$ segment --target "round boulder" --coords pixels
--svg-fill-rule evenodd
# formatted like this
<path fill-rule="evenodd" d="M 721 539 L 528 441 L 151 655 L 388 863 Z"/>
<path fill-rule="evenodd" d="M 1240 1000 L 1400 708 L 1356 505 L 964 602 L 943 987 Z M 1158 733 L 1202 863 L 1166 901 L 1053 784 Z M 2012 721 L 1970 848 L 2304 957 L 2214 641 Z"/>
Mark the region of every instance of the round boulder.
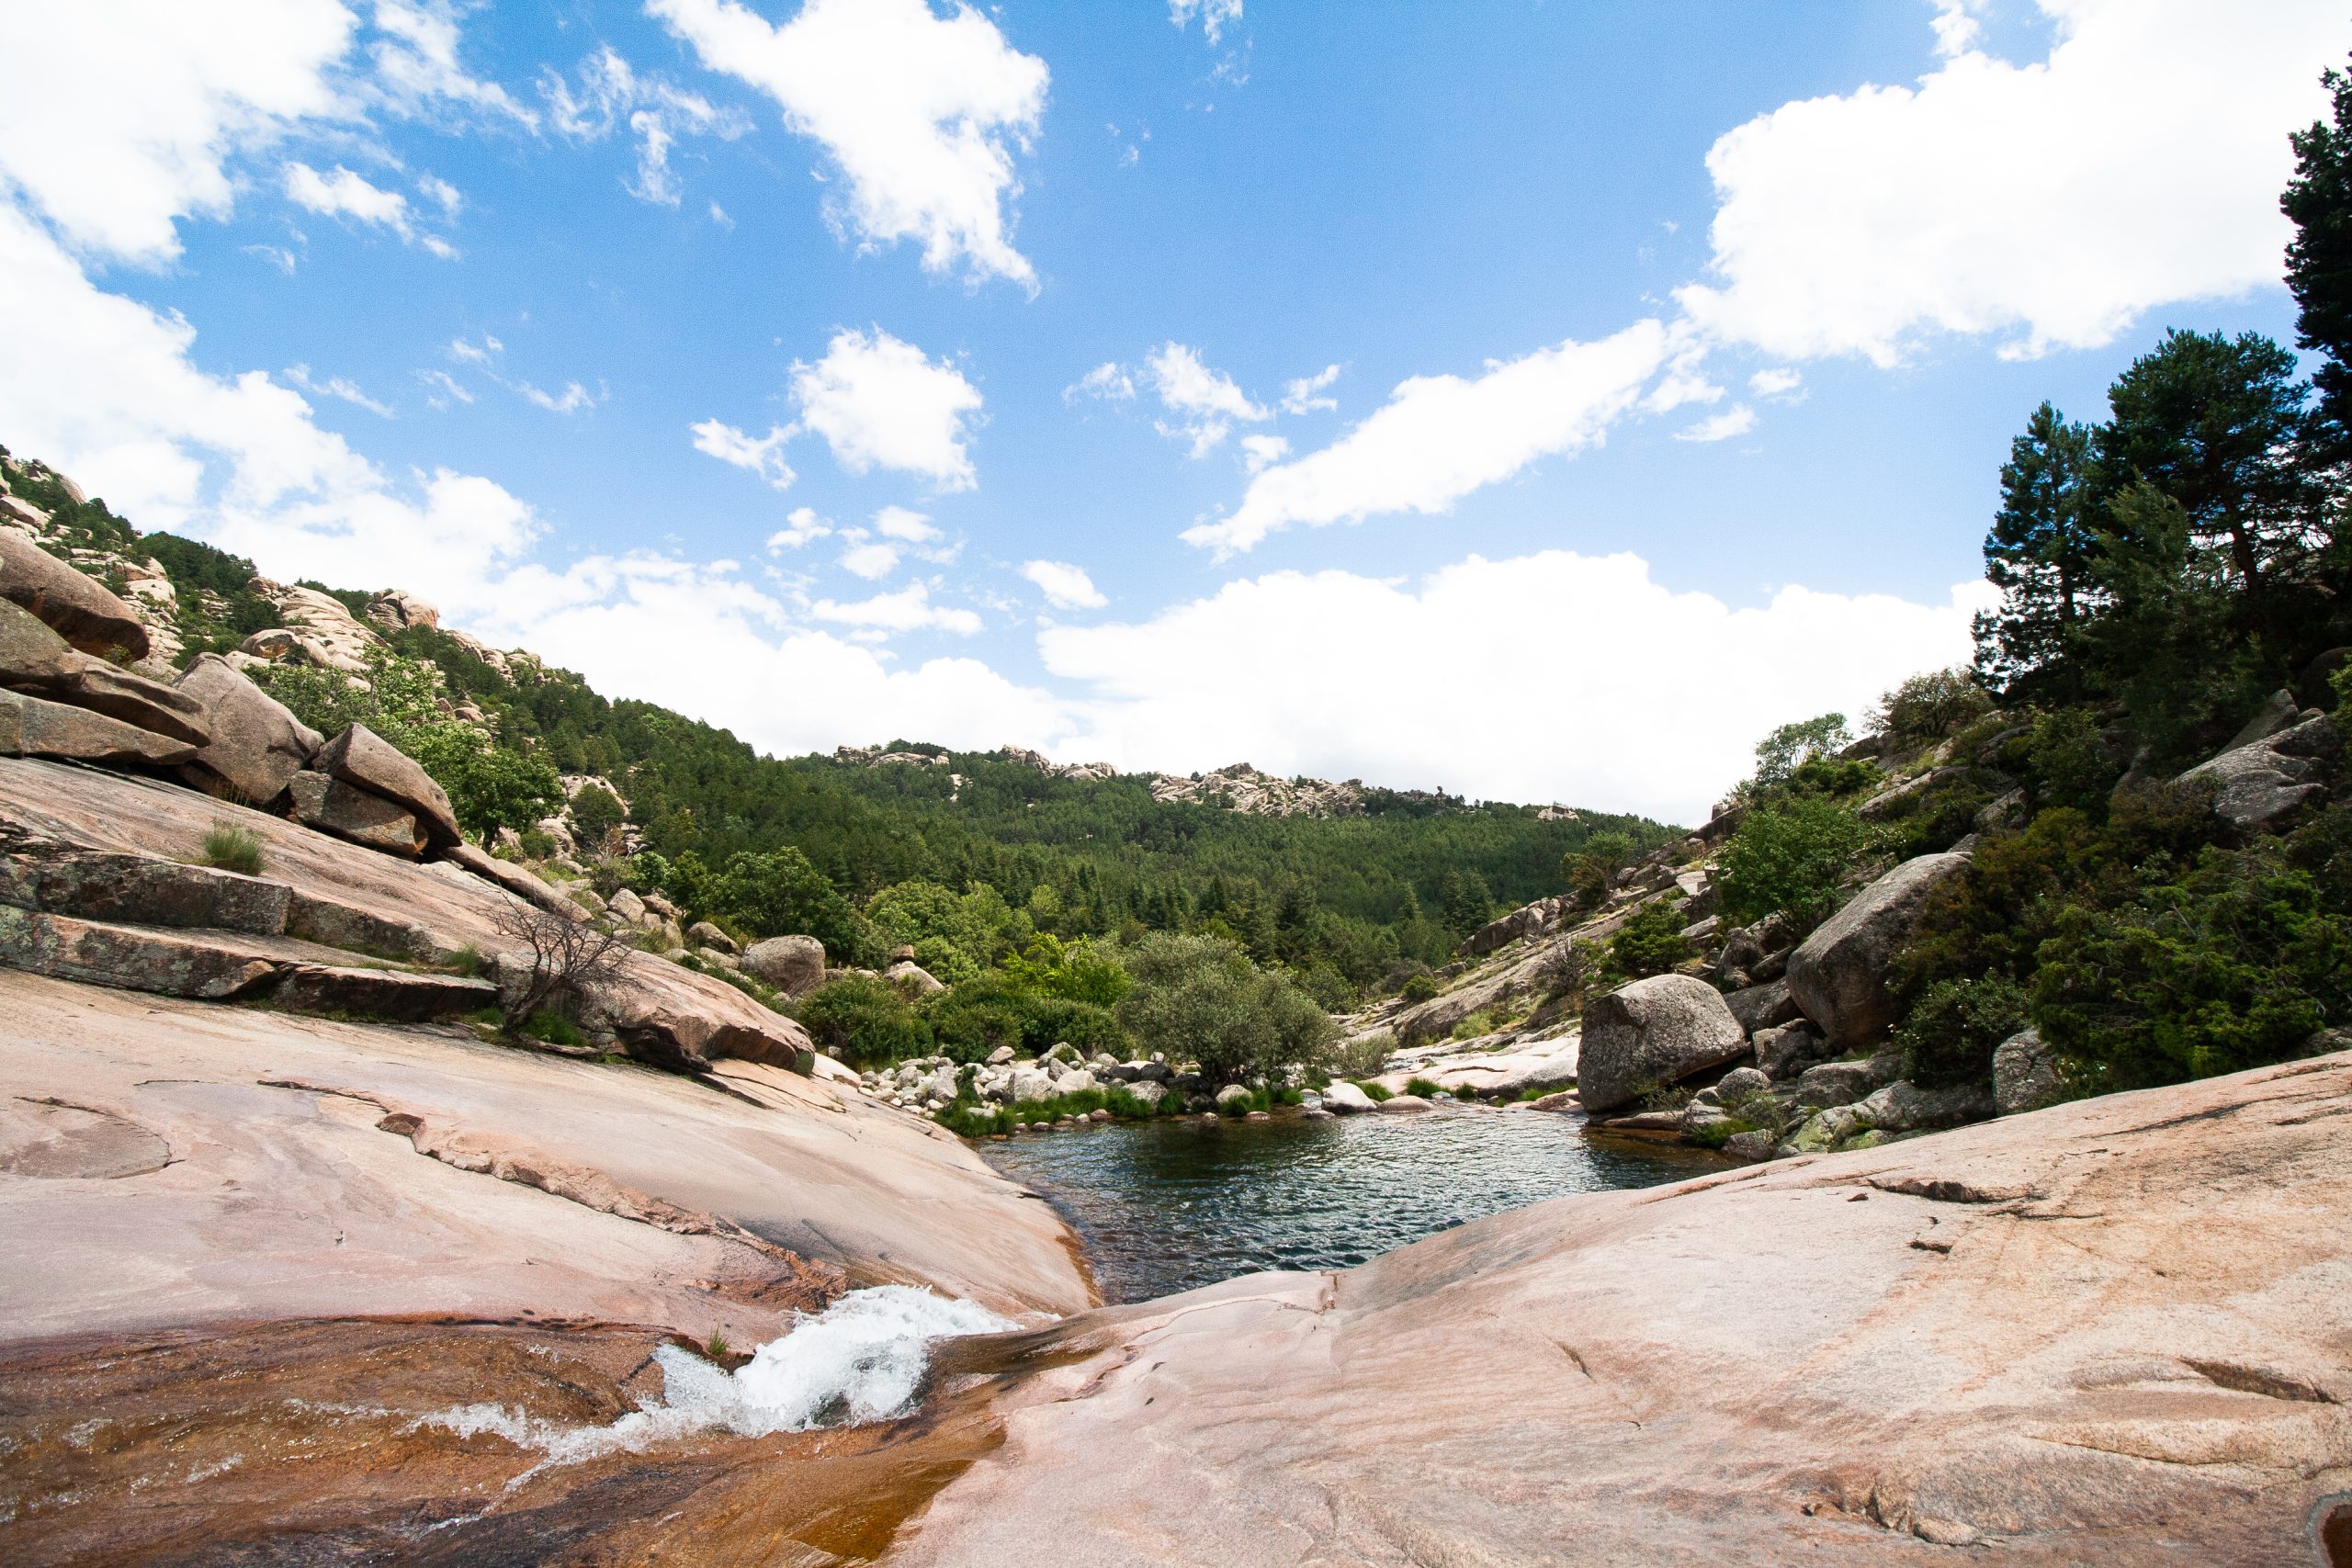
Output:
<path fill-rule="evenodd" d="M 1914 931 L 1930 894 L 1966 868 L 1970 857 L 1964 852 L 1943 852 L 1908 860 L 1868 886 L 1804 942 L 1789 958 L 1786 977 L 1791 994 L 1806 1017 L 1821 1027 L 1832 1050 L 1843 1052 L 1871 1042 L 1896 1022 L 1897 1005 L 1886 981 L 1894 954 Z"/>
<path fill-rule="evenodd" d="M 821 941 L 808 935 L 788 935 L 766 939 L 752 944 L 742 955 L 744 968 L 762 981 L 790 996 L 797 997 L 818 988 L 824 981 L 826 956 Z"/>
<path fill-rule="evenodd" d="M 1652 1090 L 1739 1056 L 1747 1050 L 1747 1035 L 1717 990 L 1692 976 L 1668 974 L 1639 980 L 1589 1004 L 1584 1014 L 1578 1073 L 1578 1094 L 1587 1110 L 1599 1114 L 1629 1104 Z"/>

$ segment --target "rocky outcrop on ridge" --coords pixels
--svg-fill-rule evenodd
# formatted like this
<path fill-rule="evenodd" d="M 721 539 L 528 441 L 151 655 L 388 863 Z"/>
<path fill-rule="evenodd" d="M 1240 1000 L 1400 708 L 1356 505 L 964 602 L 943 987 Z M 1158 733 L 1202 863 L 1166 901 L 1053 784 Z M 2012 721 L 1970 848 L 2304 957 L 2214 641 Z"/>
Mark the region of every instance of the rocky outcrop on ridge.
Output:
<path fill-rule="evenodd" d="M 1263 773 L 1245 761 L 1192 777 L 1155 776 L 1149 785 L 1154 798 L 1167 803 L 1182 802 L 1218 805 L 1241 813 L 1275 816 L 1352 816 L 1363 810 L 1363 788 L 1359 779 L 1340 783 L 1305 778 L 1287 780 Z"/>

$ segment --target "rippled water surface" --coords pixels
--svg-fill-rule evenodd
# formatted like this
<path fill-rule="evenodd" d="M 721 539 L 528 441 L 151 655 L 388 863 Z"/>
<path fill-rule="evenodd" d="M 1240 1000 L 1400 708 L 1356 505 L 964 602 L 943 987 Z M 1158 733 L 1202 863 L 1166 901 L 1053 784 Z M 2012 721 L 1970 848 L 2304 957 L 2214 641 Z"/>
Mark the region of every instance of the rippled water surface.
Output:
<path fill-rule="evenodd" d="M 992 1166 L 1047 1196 L 1081 1233 L 1106 1302 L 1138 1301 L 1261 1269 L 1344 1268 L 1469 1220 L 1564 1194 L 1657 1185 L 1720 1168 L 1717 1157 L 1623 1138 L 1588 1135 L 1580 1118 L 1543 1112 L 1442 1108 L 1413 1116 L 1377 1114 L 1316 1122 L 1285 1113 L 1267 1122 L 1104 1123 L 1087 1131 L 1032 1134 L 978 1146 Z"/>

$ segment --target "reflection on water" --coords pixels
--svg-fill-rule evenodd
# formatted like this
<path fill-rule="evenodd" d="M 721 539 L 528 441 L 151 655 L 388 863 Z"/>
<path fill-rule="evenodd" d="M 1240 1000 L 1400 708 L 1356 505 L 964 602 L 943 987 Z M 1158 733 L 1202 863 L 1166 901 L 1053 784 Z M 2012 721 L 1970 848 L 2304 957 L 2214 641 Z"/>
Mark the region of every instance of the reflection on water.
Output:
<path fill-rule="evenodd" d="M 1106 1123 L 1091 1130 L 1029 1134 L 978 1146 L 993 1167 L 1048 1197 L 1082 1235 L 1106 1303 L 1143 1300 L 1261 1269 L 1344 1268 L 1469 1220 L 1564 1194 L 1649 1186 L 1720 1168 L 1721 1160 L 1691 1150 L 1587 1134 L 1581 1118 L 1545 1112 L 1441 1108 L 1412 1116 L 1375 1114 L 1319 1122 L 1284 1114 L 1270 1122 Z"/>

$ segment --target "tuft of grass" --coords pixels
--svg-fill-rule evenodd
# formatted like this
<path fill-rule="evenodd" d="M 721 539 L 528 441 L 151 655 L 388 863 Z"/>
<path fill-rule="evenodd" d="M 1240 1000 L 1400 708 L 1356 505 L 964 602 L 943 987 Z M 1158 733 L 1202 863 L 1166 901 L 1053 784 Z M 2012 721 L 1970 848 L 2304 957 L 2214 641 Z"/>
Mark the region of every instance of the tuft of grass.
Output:
<path fill-rule="evenodd" d="M 1432 1098 L 1441 1092 L 1440 1085 L 1427 1077 L 1416 1077 L 1408 1081 L 1405 1090 L 1407 1094 L 1425 1098 Z"/>
<path fill-rule="evenodd" d="M 558 1045 L 571 1047 L 586 1044 L 586 1036 L 570 1021 L 553 1010 L 542 1010 L 533 1014 L 523 1026 L 521 1032 L 527 1037 Z"/>
<path fill-rule="evenodd" d="M 485 966 L 484 958 L 476 945 L 469 943 L 457 950 L 449 958 L 447 965 L 451 972 L 465 977 L 481 977 Z"/>
<path fill-rule="evenodd" d="M 1384 1102 L 1394 1098 L 1394 1092 L 1375 1081 L 1364 1080 L 1357 1082 L 1356 1086 L 1375 1102 Z"/>
<path fill-rule="evenodd" d="M 214 868 L 251 876 L 260 874 L 264 865 L 264 845 L 259 836 L 251 829 L 227 822 L 216 821 L 203 839 L 200 863 Z"/>
<path fill-rule="evenodd" d="M 714 1327 L 705 1347 L 706 1354 L 710 1360 L 724 1363 L 729 1353 L 729 1347 L 722 1332 Z"/>

